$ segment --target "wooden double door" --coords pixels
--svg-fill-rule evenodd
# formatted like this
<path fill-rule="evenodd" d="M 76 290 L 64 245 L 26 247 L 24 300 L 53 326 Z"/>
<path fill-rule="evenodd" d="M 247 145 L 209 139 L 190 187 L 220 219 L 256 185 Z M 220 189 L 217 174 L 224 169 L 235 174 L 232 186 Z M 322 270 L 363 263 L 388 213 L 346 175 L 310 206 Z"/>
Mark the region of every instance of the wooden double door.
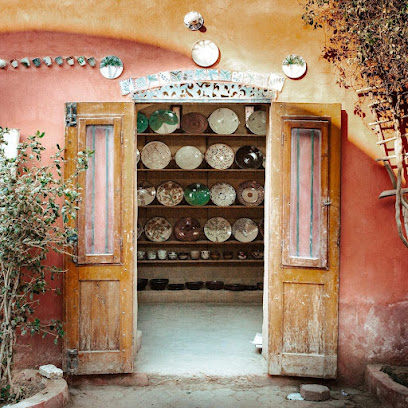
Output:
<path fill-rule="evenodd" d="M 276 102 L 271 104 L 267 136 L 265 198 L 265 260 L 263 353 L 268 362 L 268 374 L 335 378 L 337 370 L 340 177 L 341 106 L 337 104 L 288 104 Z M 83 192 L 77 219 L 78 238 L 76 256 L 66 258 L 66 272 L 64 290 L 64 316 L 66 336 L 63 360 L 65 371 L 75 374 L 129 373 L 138 370 L 134 366 L 137 312 L 135 223 L 136 217 L 135 196 L 136 168 L 135 145 L 136 111 L 134 103 L 76 103 L 74 107 L 76 119 L 68 123 L 66 130 L 67 158 L 72 162 L 64 169 L 68 175 L 72 172 L 73 160 L 80 151 L 87 149 L 95 151 L 87 170 L 78 180 Z"/>

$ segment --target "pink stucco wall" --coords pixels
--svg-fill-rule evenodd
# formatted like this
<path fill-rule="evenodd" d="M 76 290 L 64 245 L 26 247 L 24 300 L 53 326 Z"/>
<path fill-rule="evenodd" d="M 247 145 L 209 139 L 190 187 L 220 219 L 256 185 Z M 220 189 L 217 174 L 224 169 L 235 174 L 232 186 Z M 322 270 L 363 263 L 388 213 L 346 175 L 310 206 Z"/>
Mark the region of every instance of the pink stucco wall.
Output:
<path fill-rule="evenodd" d="M 342 155 L 342 198 L 340 287 L 339 356 L 339 379 L 345 382 L 358 383 L 362 381 L 366 362 L 408 362 L 408 344 L 407 319 L 408 307 L 407 250 L 399 240 L 395 228 L 392 199 L 377 200 L 378 193 L 391 187 L 385 171 L 349 140 L 358 138 L 346 121 L 354 122 L 352 104 L 345 103 Z M 52 67 L 24 68 L 0 70 L 0 90 L 2 98 L 0 113 L 0 126 L 21 128 L 23 138 L 37 130 L 46 131 L 45 145 L 50 146 L 64 141 L 64 103 L 70 101 L 125 101 L 129 99 L 120 95 L 118 80 L 107 80 L 100 75 L 99 68 L 59 66 Z M 0 57 L 6 59 L 41 56 L 74 55 L 94 56 L 99 60 L 106 55 L 119 55 L 124 62 L 125 68 L 121 78 L 134 77 L 169 69 L 182 69 L 194 66 L 189 57 L 171 51 L 130 41 L 93 37 L 83 35 L 45 32 L 6 33 L 0 36 Z M 52 340 L 34 338 L 24 340 L 25 346 L 19 346 L 18 365 L 31 366 L 46 362 L 61 363 L 61 347 L 52 345 Z M 325 89 L 314 97 L 310 92 L 306 95 L 298 90 L 302 88 L 302 82 L 288 84 L 279 99 L 296 102 L 321 102 L 325 94 L 330 95 L 330 101 L 343 102 L 343 94 L 329 78 L 325 83 Z M 45 319 L 62 318 L 62 298 L 52 295 L 45 295 L 39 313 Z M 55 256 L 50 260 L 60 265 L 62 260 Z M 250 60 L 247 68 L 251 69 Z"/>

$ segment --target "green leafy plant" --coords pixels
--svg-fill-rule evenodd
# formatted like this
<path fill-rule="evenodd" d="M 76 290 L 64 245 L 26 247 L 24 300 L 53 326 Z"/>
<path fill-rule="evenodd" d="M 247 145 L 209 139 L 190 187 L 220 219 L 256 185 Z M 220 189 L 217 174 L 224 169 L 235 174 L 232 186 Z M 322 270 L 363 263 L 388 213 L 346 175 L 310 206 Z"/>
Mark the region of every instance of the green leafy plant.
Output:
<path fill-rule="evenodd" d="M 63 156 L 63 150 L 57 144 L 55 153 L 50 158 L 50 164 L 44 164 L 43 159 L 45 148 L 41 143 L 44 133 L 38 132 L 19 145 L 17 157 L 12 159 L 6 157 L 0 147 L 0 309 L 0 384 L 1 390 L 0 403 L 17 401 L 21 396 L 21 391 L 13 385 L 12 371 L 14 351 L 17 335 L 34 334 L 53 335 L 55 343 L 64 334 L 61 323 L 57 321 L 43 322 L 33 316 L 42 295 L 51 289 L 50 280 L 55 279 L 63 270 L 47 262 L 47 256 L 51 251 L 60 254 L 71 254 L 70 238 L 76 234 L 76 230 L 68 225 L 69 220 L 75 218 L 80 197 L 80 189 L 77 183 L 77 175 L 86 168 L 90 152 L 80 152 L 77 158 L 76 170 L 72 176 L 64 180 L 62 173 L 62 167 L 66 162 Z M 0 145 L 4 146 L 4 136 L 6 129 L 0 128 Z"/>
<path fill-rule="evenodd" d="M 294 65 L 298 65 L 303 67 L 305 64 L 305 62 L 303 58 L 297 55 L 292 54 L 292 55 L 287 56 L 283 61 L 283 65 L 289 65 L 287 66 Z"/>
<path fill-rule="evenodd" d="M 305 12 L 302 17 L 305 23 L 316 28 L 325 28 L 328 40 L 323 49 L 323 57 L 338 69 L 340 76 L 339 85 L 355 90 L 359 97 L 354 112 L 364 118 L 370 113 L 371 119 L 369 125 L 377 133 L 380 145 L 384 150 L 384 156 L 377 160 L 384 162 L 393 186 L 391 194 L 395 196 L 395 217 L 398 234 L 403 243 L 408 247 L 408 202 L 403 187 L 403 179 L 407 180 L 407 145 L 406 138 L 408 119 L 408 1 L 401 0 L 306 0 L 304 4 Z"/>

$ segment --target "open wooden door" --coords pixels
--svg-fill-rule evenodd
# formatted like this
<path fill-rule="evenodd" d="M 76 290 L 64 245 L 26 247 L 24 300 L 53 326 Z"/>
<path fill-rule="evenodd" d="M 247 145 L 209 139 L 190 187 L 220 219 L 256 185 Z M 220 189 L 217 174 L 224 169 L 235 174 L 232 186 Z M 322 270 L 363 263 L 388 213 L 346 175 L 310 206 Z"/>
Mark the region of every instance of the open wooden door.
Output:
<path fill-rule="evenodd" d="M 268 283 L 268 346 L 267 353 L 269 373 L 273 375 L 286 375 L 331 378 L 335 378 L 337 374 L 338 304 L 339 245 L 340 221 L 340 156 L 341 134 L 341 106 L 337 104 L 295 104 L 273 103 L 271 107 L 269 149 L 270 153 L 269 178 L 269 192 L 267 240 L 269 250 L 266 258 Z"/>
<path fill-rule="evenodd" d="M 86 149 L 93 150 L 95 155 L 90 159 L 88 169 L 80 176 L 78 181 L 82 188 L 82 200 L 77 219 L 78 240 L 75 260 L 67 257 L 65 261 L 66 272 L 64 287 L 64 317 L 66 334 L 64 363 L 66 371 L 72 374 L 130 373 L 133 369 L 133 258 L 134 236 L 133 232 L 134 212 L 134 103 L 75 103 L 67 105 L 66 152 L 68 159 L 73 159 L 79 151 Z M 69 175 L 72 171 L 72 163 L 66 167 L 65 172 Z"/>

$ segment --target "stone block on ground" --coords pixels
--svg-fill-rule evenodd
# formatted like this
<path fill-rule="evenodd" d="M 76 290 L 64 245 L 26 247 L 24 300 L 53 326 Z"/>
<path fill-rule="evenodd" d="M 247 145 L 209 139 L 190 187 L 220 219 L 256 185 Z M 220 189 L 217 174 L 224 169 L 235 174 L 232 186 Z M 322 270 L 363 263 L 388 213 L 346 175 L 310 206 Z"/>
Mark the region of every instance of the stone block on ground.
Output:
<path fill-rule="evenodd" d="M 330 391 L 328 387 L 316 384 L 305 384 L 307 385 L 302 385 L 300 389 L 300 393 L 304 400 L 311 401 L 325 401 L 329 399 L 330 399 Z"/>
<path fill-rule="evenodd" d="M 51 364 L 47 364 L 49 365 L 44 365 L 39 367 L 39 373 L 45 377 L 51 379 L 61 379 L 63 376 L 63 371 L 55 366 Z"/>

